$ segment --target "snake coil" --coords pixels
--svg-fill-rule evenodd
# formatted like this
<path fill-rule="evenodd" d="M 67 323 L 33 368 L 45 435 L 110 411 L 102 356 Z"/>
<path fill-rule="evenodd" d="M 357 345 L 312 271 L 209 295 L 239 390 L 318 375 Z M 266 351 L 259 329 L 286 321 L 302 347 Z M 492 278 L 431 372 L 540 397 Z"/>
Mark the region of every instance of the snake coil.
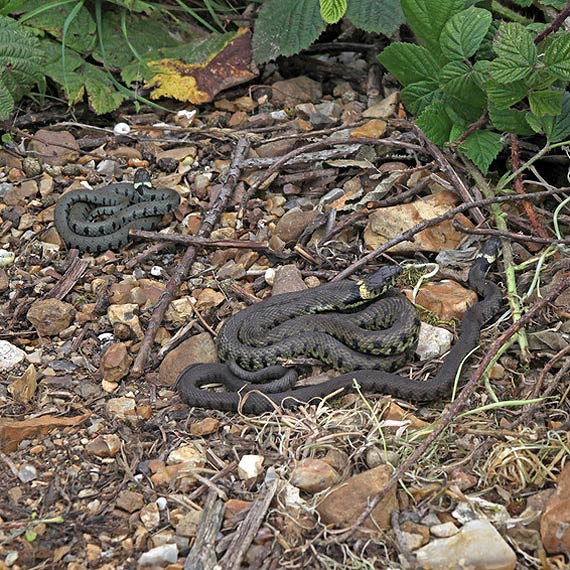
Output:
<path fill-rule="evenodd" d="M 135 173 L 133 183 L 116 183 L 93 190 L 78 189 L 70 191 L 61 196 L 56 205 L 54 217 L 55 226 L 64 242 L 70 247 L 89 252 L 100 253 L 109 249 L 116 249 L 125 245 L 129 238 L 129 229 L 154 229 L 160 222 L 163 214 L 176 209 L 180 200 L 178 193 L 174 189 L 166 188 L 154 189 L 148 172 L 140 167 Z"/>
<path fill-rule="evenodd" d="M 326 396 L 338 390 L 353 391 L 355 380 L 364 392 L 379 392 L 414 401 L 430 401 L 445 397 L 449 392 L 462 362 L 478 344 L 482 326 L 500 310 L 503 294 L 498 286 L 484 277 L 496 254 L 499 245 L 497 240 L 488 240 L 469 271 L 468 283 L 481 299 L 464 313 L 459 337 L 444 360 L 438 373 L 427 381 L 413 381 L 390 372 L 412 353 L 417 343 L 417 323 L 412 305 L 389 289 L 397 269 L 384 267 L 369 277 L 357 282 L 347 280 L 328 284 L 306 291 L 278 295 L 241 311 L 226 322 L 218 338 L 218 351 L 227 364 L 195 364 L 185 369 L 178 378 L 176 388 L 183 402 L 190 406 L 257 414 L 270 411 L 276 406 L 292 408 Z M 338 369 L 357 368 L 353 371 L 316 385 L 295 387 L 296 373 L 274 363 L 279 359 L 300 354 L 315 356 Z M 329 327 L 329 314 L 312 314 L 330 310 L 333 305 L 349 311 L 381 295 L 385 295 L 356 314 L 357 324 L 350 322 L 353 315 L 344 313 L 332 321 L 332 327 L 343 339 L 338 340 L 323 332 L 318 321 L 323 319 Z M 213 383 L 222 383 L 226 392 L 205 391 L 200 387 Z M 387 326 L 378 339 L 370 328 L 377 325 Z M 373 355 L 360 353 L 360 341 L 372 348 Z M 374 313 L 371 320 L 358 324 L 361 313 Z M 389 301 L 387 308 L 375 309 L 376 303 Z M 385 341 L 387 348 L 380 346 Z"/>

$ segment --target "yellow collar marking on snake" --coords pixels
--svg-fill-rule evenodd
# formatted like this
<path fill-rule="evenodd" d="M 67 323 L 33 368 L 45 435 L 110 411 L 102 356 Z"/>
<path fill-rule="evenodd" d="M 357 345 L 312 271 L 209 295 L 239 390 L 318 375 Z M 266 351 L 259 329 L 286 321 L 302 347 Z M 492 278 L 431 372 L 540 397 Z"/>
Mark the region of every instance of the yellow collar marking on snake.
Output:
<path fill-rule="evenodd" d="M 357 283 L 359 290 L 360 297 L 364 300 L 373 299 L 379 296 L 378 295 L 378 294 L 372 291 L 370 291 L 364 280 L 358 280 Z"/>

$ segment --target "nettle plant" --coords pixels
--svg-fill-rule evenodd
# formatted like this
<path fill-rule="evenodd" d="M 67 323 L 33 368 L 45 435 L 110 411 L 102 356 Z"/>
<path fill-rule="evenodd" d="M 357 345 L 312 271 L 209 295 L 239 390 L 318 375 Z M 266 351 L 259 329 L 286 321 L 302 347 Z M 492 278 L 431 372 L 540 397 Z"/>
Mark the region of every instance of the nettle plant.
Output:
<path fill-rule="evenodd" d="M 421 45 L 403 42 L 390 45 L 379 55 L 379 60 L 404 86 L 401 95 L 406 108 L 417 117 L 416 124 L 438 145 L 453 144 L 477 165 L 484 174 L 502 149 L 506 133 L 521 135 L 544 134 L 550 144 L 570 138 L 570 95 L 566 90 L 570 76 L 570 32 L 559 32 L 543 35 L 546 24 L 524 24 L 496 20 L 489 10 L 475 6 L 477 2 L 461 0 L 400 0 L 408 24 Z M 467 128 L 480 125 L 466 136 Z"/>

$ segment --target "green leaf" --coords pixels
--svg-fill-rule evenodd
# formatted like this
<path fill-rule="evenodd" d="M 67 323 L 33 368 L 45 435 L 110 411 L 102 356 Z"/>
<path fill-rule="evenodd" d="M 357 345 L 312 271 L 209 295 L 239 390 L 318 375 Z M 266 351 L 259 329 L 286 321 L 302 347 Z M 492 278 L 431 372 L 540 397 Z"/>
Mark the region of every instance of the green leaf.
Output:
<path fill-rule="evenodd" d="M 477 52 L 488 30 L 492 20 L 492 14 L 486 10 L 474 7 L 471 7 L 454 15 L 450 19 L 445 25 L 440 38 L 440 43 L 443 55 L 452 61 L 469 59 Z"/>
<path fill-rule="evenodd" d="M 117 91 L 108 73 L 90 64 L 87 63 L 82 66 L 81 73 L 83 75 L 89 103 L 90 107 L 98 114 L 108 113 L 116 110 L 127 97 L 126 95 Z"/>
<path fill-rule="evenodd" d="M 557 115 L 561 113 L 562 109 L 562 98 L 563 94 L 561 91 L 547 90 L 539 91 L 531 92 L 528 97 L 532 114 L 539 116 L 552 115 Z"/>
<path fill-rule="evenodd" d="M 440 81 L 443 85 L 455 79 L 462 77 L 471 73 L 471 68 L 466 64 L 462 62 L 458 61 L 451 61 L 442 67 L 440 74 Z"/>
<path fill-rule="evenodd" d="M 464 0 L 400 0 L 406 21 L 420 42 L 428 48 L 436 57 L 441 53 L 440 44 L 440 36 L 447 21 L 453 16 L 463 10 L 464 4 Z"/>
<path fill-rule="evenodd" d="M 532 34 L 523 26 L 517 23 L 501 23 L 494 45 L 494 50 L 499 58 L 504 58 L 515 63 L 520 67 L 531 67 L 537 63 L 537 51 Z"/>
<path fill-rule="evenodd" d="M 439 86 L 437 81 L 429 80 L 412 83 L 404 88 L 401 92 L 402 101 L 408 110 L 414 115 L 418 115 L 435 100 L 443 98 L 443 93 Z"/>
<path fill-rule="evenodd" d="M 474 73 L 470 67 L 463 63 L 458 61 L 448 63 L 442 70 L 440 82 L 445 94 L 445 101 L 449 107 L 448 113 L 453 122 L 461 122 L 470 123 L 478 119 L 485 108 L 486 100 L 485 94 L 478 85 L 474 77 Z"/>
<path fill-rule="evenodd" d="M 554 74 L 561 79 L 570 80 L 570 35 L 566 32 L 550 38 L 544 53 L 544 62 L 550 72 Z"/>
<path fill-rule="evenodd" d="M 380 1 L 360 0 L 350 0 L 346 14 L 346 16 L 356 27 L 371 33 L 380 33 L 388 36 L 392 36 L 404 21 L 404 17 L 399 0 L 384 0 Z"/>
<path fill-rule="evenodd" d="M 503 84 L 490 80 L 486 86 L 486 92 L 489 99 L 497 109 L 505 109 L 517 103 L 525 98 L 528 92 L 528 88 L 523 81 L 516 81 L 511 83 Z"/>
<path fill-rule="evenodd" d="M 533 68 L 526 65 L 521 65 L 514 60 L 506 58 L 498 58 L 490 63 L 490 73 L 492 78 L 499 83 L 506 84 L 524 79 L 530 76 L 533 72 Z"/>
<path fill-rule="evenodd" d="M 436 144 L 443 145 L 448 142 L 452 124 L 452 122 L 447 113 L 445 104 L 441 101 L 435 101 L 423 110 L 421 115 L 417 118 L 416 123 L 428 137 L 432 141 Z"/>
<path fill-rule="evenodd" d="M 560 142 L 570 138 L 570 93 L 564 92 L 562 98 L 562 105 L 561 112 L 555 116 L 548 115 L 544 116 L 539 116 L 530 112 L 526 114 L 526 119 L 531 128 L 537 133 L 541 133 L 545 135 L 550 143 Z"/>
<path fill-rule="evenodd" d="M 324 21 L 328 24 L 335 24 L 343 17 L 346 12 L 347 8 L 347 0 L 320 0 L 320 7 L 321 15 Z"/>
<path fill-rule="evenodd" d="M 533 131 L 530 127 L 526 119 L 526 112 L 512 109 L 500 109 L 489 104 L 489 118 L 495 129 L 501 132 L 506 132 L 521 135 L 532 135 Z"/>
<path fill-rule="evenodd" d="M 37 536 L 38 536 L 36 531 L 29 529 L 25 531 L 25 539 L 30 543 L 34 542 L 37 538 Z"/>
<path fill-rule="evenodd" d="M 439 73 L 439 67 L 432 55 L 426 48 L 410 43 L 401 42 L 389 45 L 378 57 L 380 63 L 404 85 L 420 81 L 428 80 L 437 80 Z"/>
<path fill-rule="evenodd" d="M 320 4 L 312 0 L 297 0 L 293 1 L 275 0 L 266 0 L 261 7 L 256 20 L 252 42 L 255 60 L 260 63 L 275 59 L 280 55 L 289 56 L 298 53 L 316 40 L 326 27 L 320 13 Z"/>
<path fill-rule="evenodd" d="M 61 42 L 65 41 L 65 46 L 87 55 L 95 47 L 96 41 L 96 25 L 86 6 L 82 7 L 70 23 L 64 33 L 65 22 L 76 2 L 71 3 L 55 3 L 51 7 L 43 0 L 27 0 L 21 9 L 27 14 L 21 19 L 29 25 L 44 31 Z"/>
<path fill-rule="evenodd" d="M 503 146 L 500 134 L 490 131 L 475 131 L 468 136 L 459 148 L 468 158 L 474 162 L 484 175 L 486 175 L 489 167 L 493 160 L 497 157 Z"/>

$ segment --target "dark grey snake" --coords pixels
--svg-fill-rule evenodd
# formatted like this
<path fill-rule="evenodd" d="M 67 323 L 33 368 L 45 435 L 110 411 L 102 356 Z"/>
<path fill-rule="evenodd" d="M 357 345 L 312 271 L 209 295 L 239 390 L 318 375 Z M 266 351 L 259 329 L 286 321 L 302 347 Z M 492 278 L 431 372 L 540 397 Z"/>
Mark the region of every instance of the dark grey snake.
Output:
<path fill-rule="evenodd" d="M 220 356 L 228 364 L 195 364 L 185 369 L 178 378 L 176 388 L 182 400 L 190 406 L 231 411 L 241 410 L 246 413 L 261 413 L 272 410 L 275 406 L 294 407 L 340 390 L 353 391 L 355 379 L 364 391 L 386 393 L 408 400 L 425 401 L 438 399 L 448 394 L 462 361 L 479 343 L 481 326 L 499 311 L 503 297 L 499 287 L 484 277 L 494 259 L 499 245 L 496 240 L 488 240 L 470 269 L 468 282 L 481 298 L 463 314 L 459 338 L 445 359 L 437 375 L 424 382 L 410 380 L 390 372 L 404 361 L 416 348 L 418 324 L 414 306 L 404 297 L 390 289 L 399 269 L 387 266 L 359 281 L 343 281 L 327 284 L 307 291 L 288 293 L 270 298 L 241 311 L 228 320 L 218 336 L 218 349 Z M 313 356 L 340 370 L 355 370 L 319 384 L 295 388 L 296 373 L 276 364 L 281 359 L 302 354 Z M 213 392 L 200 389 L 206 384 L 222 383 L 227 392 Z M 331 314 L 336 308 L 344 312 Z"/>
<path fill-rule="evenodd" d="M 109 249 L 116 249 L 125 245 L 129 238 L 129 229 L 154 229 L 160 222 L 163 214 L 176 209 L 180 200 L 178 193 L 174 190 L 169 188 L 154 189 L 148 172 L 140 167 L 135 173 L 133 183 L 116 183 L 93 190 L 73 190 L 64 194 L 56 204 L 54 220 L 58 232 L 65 243 L 70 247 L 95 253 L 100 253 Z"/>

